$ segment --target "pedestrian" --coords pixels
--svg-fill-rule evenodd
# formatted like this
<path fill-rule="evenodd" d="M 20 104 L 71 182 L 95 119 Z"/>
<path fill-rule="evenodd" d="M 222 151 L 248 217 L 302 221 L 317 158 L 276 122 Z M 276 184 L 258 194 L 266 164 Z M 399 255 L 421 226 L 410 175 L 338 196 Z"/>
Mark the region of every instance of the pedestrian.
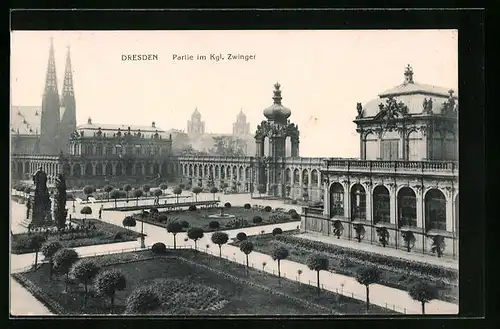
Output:
<path fill-rule="evenodd" d="M 98 216 L 100 216 L 97 218 L 101 219 L 102 211 L 101 207 L 98 212 Z"/>
<path fill-rule="evenodd" d="M 76 210 L 74 202 L 72 206 L 73 213 L 76 213 Z"/>

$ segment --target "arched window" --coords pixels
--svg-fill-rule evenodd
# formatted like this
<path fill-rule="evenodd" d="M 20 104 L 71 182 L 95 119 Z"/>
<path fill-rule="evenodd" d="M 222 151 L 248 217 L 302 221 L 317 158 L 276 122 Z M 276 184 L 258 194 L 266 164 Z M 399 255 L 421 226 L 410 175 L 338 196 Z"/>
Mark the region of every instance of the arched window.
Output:
<path fill-rule="evenodd" d="M 136 163 L 135 166 L 135 175 L 137 176 L 141 176 L 143 175 L 143 171 L 142 169 L 143 167 L 141 163 Z"/>
<path fill-rule="evenodd" d="M 407 227 L 417 227 L 416 208 L 416 197 L 415 193 L 410 187 L 404 187 L 399 190 L 398 195 L 398 228 Z"/>
<path fill-rule="evenodd" d="M 106 163 L 105 170 L 105 175 L 108 176 L 112 176 L 112 164 L 110 163 Z"/>
<path fill-rule="evenodd" d="M 226 167 L 222 166 L 220 168 L 220 179 L 225 179 L 225 173 L 226 175 L 225 169 L 225 168 Z"/>
<path fill-rule="evenodd" d="M 116 176 L 121 176 L 123 173 L 123 169 L 121 163 L 118 163 L 115 168 L 117 169 L 115 169 L 116 171 Z"/>
<path fill-rule="evenodd" d="M 343 187 L 340 183 L 336 182 L 330 186 L 330 217 L 339 216 L 344 216 L 344 189 Z"/>
<path fill-rule="evenodd" d="M 371 133 L 370 133 L 366 135 L 365 150 L 365 159 L 368 160 L 376 160 L 378 157 L 379 150 L 378 149 L 378 138 L 375 134 Z"/>
<path fill-rule="evenodd" d="M 456 160 L 456 156 L 457 152 L 458 144 L 456 143 L 455 136 L 452 132 L 446 132 L 443 143 L 443 159 L 446 160 Z"/>
<path fill-rule="evenodd" d="M 91 163 L 87 163 L 85 169 L 85 175 L 88 176 L 93 176 L 93 167 Z"/>
<path fill-rule="evenodd" d="M 81 175 L 81 166 L 79 164 L 75 164 L 73 167 L 73 176 L 78 177 L 82 176 Z"/>
<path fill-rule="evenodd" d="M 307 169 L 304 169 L 302 172 L 302 185 L 307 186 L 309 182 L 309 173 Z"/>
<path fill-rule="evenodd" d="M 351 189 L 351 218 L 353 221 L 356 220 L 362 221 L 366 220 L 366 193 L 364 187 L 360 184 L 355 184 Z"/>
<path fill-rule="evenodd" d="M 419 161 L 426 157 L 424 153 L 423 154 L 422 143 L 422 139 L 419 133 L 420 132 L 412 131 L 408 136 L 408 160 L 413 161 Z"/>
<path fill-rule="evenodd" d="M 441 191 L 437 189 L 431 189 L 426 193 L 425 197 L 425 201 L 426 231 L 433 230 L 446 230 L 446 201 L 445 197 Z"/>
<path fill-rule="evenodd" d="M 97 143 L 99 144 L 96 144 L 96 156 L 102 156 L 103 154 L 103 148 L 101 143 Z"/>
<path fill-rule="evenodd" d="M 443 154 L 442 150 L 443 146 L 443 138 L 439 131 L 434 131 L 432 134 L 432 148 L 431 159 L 436 160 L 442 160 L 443 158 Z"/>
<path fill-rule="evenodd" d="M 107 145 L 106 146 L 106 155 L 112 155 L 113 153 L 113 146 L 109 144 Z"/>
<path fill-rule="evenodd" d="M 316 170 L 312 170 L 311 175 L 311 184 L 313 185 L 317 185 L 318 183 L 319 178 L 318 171 Z"/>
<path fill-rule="evenodd" d="M 156 175 L 158 174 L 160 169 L 158 164 L 156 163 L 154 164 L 153 165 L 153 174 Z"/>
<path fill-rule="evenodd" d="M 300 173 L 299 169 L 295 169 L 294 172 L 294 185 L 299 185 L 300 183 Z"/>
<path fill-rule="evenodd" d="M 133 164 L 131 163 L 127 163 L 125 168 L 126 174 L 126 175 L 130 177 L 131 175 L 132 177 L 133 168 Z"/>
<path fill-rule="evenodd" d="M 122 146 L 120 145 L 116 145 L 116 155 L 122 155 Z"/>
<path fill-rule="evenodd" d="M 382 152 L 381 156 L 382 160 L 390 161 L 399 159 L 399 140 L 400 138 L 398 133 L 394 131 L 388 131 L 384 133 L 381 143 L 381 152 Z"/>
<path fill-rule="evenodd" d="M 373 193 L 373 220 L 374 224 L 381 223 L 390 223 L 390 195 L 388 190 L 385 186 L 379 185 L 374 188 Z"/>
<path fill-rule="evenodd" d="M 286 168 L 285 173 L 285 183 L 288 185 L 292 184 L 291 183 L 291 170 L 290 168 Z"/>
<path fill-rule="evenodd" d="M 98 176 L 102 176 L 103 172 L 102 169 L 102 165 L 101 163 L 97 163 L 96 166 L 96 175 Z"/>

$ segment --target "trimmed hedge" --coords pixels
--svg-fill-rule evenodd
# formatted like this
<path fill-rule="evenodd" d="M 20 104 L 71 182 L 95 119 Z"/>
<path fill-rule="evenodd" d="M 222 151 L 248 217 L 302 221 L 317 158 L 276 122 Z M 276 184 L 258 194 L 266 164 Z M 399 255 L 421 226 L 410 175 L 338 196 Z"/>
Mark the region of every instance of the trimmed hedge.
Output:
<path fill-rule="evenodd" d="M 281 228 L 277 227 L 278 228 L 274 228 L 272 231 L 272 235 L 275 236 L 283 233 L 283 230 Z"/>
<path fill-rule="evenodd" d="M 358 259 L 362 261 L 384 266 L 388 266 L 392 268 L 400 268 L 406 271 L 413 271 L 425 276 L 429 276 L 437 278 L 445 278 L 449 280 L 456 280 L 458 274 L 455 270 L 435 265 L 418 262 L 390 256 L 384 255 L 333 245 L 289 235 L 278 235 L 275 240 L 296 245 L 305 249 L 329 253 L 330 256 L 339 258 L 348 257 Z"/>
<path fill-rule="evenodd" d="M 165 244 L 161 242 L 156 242 L 158 243 L 154 243 L 151 248 L 152 252 L 156 254 L 166 254 L 167 249 Z"/>
<path fill-rule="evenodd" d="M 243 208 L 246 209 L 251 209 L 251 204 L 247 203 L 245 203 Z"/>
<path fill-rule="evenodd" d="M 197 209 L 196 205 L 190 205 L 188 208 L 189 211 L 196 211 Z"/>
<path fill-rule="evenodd" d="M 230 204 L 232 203 L 226 202 L 224 205 L 225 208 L 231 208 L 232 205 Z"/>
<path fill-rule="evenodd" d="M 263 220 L 262 217 L 258 216 L 254 216 L 253 219 L 253 223 L 258 224 L 262 223 Z"/>
<path fill-rule="evenodd" d="M 271 212 L 272 211 L 272 207 L 270 206 L 265 206 L 264 209 L 265 212 Z"/>
<path fill-rule="evenodd" d="M 220 223 L 217 221 L 211 221 L 210 223 L 209 221 L 208 227 L 212 229 L 219 229 L 220 227 Z"/>

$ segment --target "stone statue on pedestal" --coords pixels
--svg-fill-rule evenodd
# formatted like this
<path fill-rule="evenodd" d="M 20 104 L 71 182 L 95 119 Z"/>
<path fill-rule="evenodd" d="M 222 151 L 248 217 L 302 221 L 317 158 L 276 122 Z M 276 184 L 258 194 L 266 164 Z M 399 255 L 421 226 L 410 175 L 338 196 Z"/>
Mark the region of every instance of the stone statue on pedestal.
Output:
<path fill-rule="evenodd" d="M 47 175 L 40 166 L 38 171 L 33 175 L 33 180 L 35 187 L 34 195 L 32 201 L 31 222 L 32 226 L 43 226 L 49 224 L 51 221 L 51 203 L 49 193 L 47 186 Z"/>

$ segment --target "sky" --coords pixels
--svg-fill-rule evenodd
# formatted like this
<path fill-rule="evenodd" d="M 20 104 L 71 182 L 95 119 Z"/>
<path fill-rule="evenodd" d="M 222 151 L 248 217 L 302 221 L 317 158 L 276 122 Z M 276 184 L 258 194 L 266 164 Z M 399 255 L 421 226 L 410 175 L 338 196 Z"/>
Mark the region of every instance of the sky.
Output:
<path fill-rule="evenodd" d="M 41 105 L 51 37 L 54 45 L 59 92 L 61 92 L 68 46 L 70 45 L 77 113 L 77 125 L 86 123 L 90 116 L 93 123 L 110 123 L 148 125 L 155 121 L 157 126 L 166 130 L 173 129 L 187 130 L 187 121 L 197 106 L 208 133 L 230 133 L 240 109 L 246 114 L 252 133 L 264 118 L 262 111 L 272 104 L 273 86 L 277 81 L 282 85 L 282 104 L 292 110 L 290 120 L 300 127 L 300 155 L 310 157 L 359 157 L 359 139 L 354 122 L 357 102 L 365 103 L 377 97 L 380 93 L 404 82 L 403 72 L 408 63 L 413 67 L 414 81 L 458 90 L 458 32 L 454 30 L 304 30 L 246 31 L 13 31 L 11 37 L 11 105 Z M 122 61 L 122 54 L 157 54 L 158 61 Z M 174 55 L 207 55 L 207 60 L 173 60 Z M 253 60 L 227 60 L 227 53 L 256 56 Z M 210 54 L 222 54 L 226 59 L 218 62 L 210 60 Z"/>

